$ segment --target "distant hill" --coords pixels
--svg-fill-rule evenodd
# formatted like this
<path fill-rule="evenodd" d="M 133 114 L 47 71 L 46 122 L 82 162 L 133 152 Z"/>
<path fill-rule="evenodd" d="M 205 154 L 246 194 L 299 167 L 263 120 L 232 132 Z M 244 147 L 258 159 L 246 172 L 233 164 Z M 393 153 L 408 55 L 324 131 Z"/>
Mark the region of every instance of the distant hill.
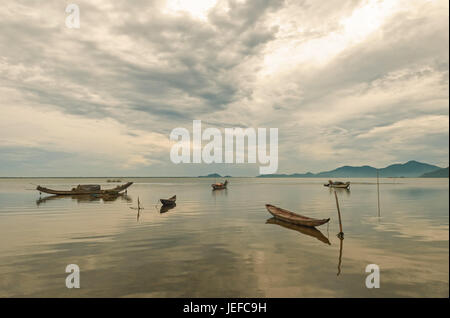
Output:
<path fill-rule="evenodd" d="M 449 167 L 445 168 L 441 168 L 437 170 L 425 173 L 420 177 L 424 178 L 449 178 Z"/>
<path fill-rule="evenodd" d="M 232 177 L 228 175 L 226 176 L 221 176 L 220 174 L 216 173 L 211 173 L 213 174 L 209 174 L 205 176 L 198 176 L 198 178 L 230 178 Z"/>
<path fill-rule="evenodd" d="M 315 174 L 310 172 L 303 174 L 296 173 L 292 174 L 281 174 L 263 175 L 257 176 L 266 178 L 271 177 L 279 178 L 284 177 L 307 178 L 327 178 L 350 177 L 376 177 L 377 173 L 377 169 L 373 167 L 365 165 L 366 166 L 343 166 L 333 170 L 317 173 Z M 435 171 L 441 169 L 440 167 L 415 161 L 408 161 L 407 163 L 401 164 L 393 164 L 384 168 L 378 169 L 380 177 L 419 177 L 426 173 Z"/>

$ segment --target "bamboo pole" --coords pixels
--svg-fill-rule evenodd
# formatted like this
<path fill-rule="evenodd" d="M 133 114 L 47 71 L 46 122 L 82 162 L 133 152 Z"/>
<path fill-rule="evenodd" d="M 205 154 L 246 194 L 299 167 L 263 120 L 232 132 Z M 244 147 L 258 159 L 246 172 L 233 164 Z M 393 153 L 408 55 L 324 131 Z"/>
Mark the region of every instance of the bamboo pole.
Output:
<path fill-rule="evenodd" d="M 378 209 L 378 217 L 380 217 L 380 201 L 379 184 L 379 172 L 377 168 L 377 201 L 378 207 L 377 205 Z"/>
<path fill-rule="evenodd" d="M 338 233 L 338 237 L 343 238 L 344 233 L 343 232 L 341 219 L 341 215 L 339 205 L 338 199 L 337 195 L 336 190 L 334 191 L 336 202 L 337 208 L 339 220 L 340 233 Z"/>

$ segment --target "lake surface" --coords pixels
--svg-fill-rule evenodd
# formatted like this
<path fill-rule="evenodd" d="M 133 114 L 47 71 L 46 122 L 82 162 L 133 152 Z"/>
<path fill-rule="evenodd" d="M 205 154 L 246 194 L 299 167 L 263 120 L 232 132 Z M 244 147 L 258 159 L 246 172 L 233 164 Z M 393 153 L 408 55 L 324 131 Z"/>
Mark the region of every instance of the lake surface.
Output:
<path fill-rule="evenodd" d="M 216 179 L 196 178 L 123 178 L 121 182 L 134 181 L 126 196 L 111 201 L 87 197 L 50 198 L 33 190 L 37 184 L 52 188 L 69 189 L 79 184 L 101 184 L 105 187 L 116 186 L 105 179 L 0 179 L 0 297 L 449 297 L 449 179 L 380 179 L 380 211 L 377 206 L 377 188 L 375 179 L 352 179 L 351 191 L 338 191 L 344 235 L 343 242 L 338 238 L 339 226 L 334 193 L 322 185 L 326 179 L 286 179 L 230 178 L 228 190 L 212 191 L 210 185 Z M 317 228 L 320 233 L 274 223 L 265 207 L 266 202 L 315 218 L 331 218 L 330 222 Z M 80 269 L 81 289 L 68 289 L 64 283 L 68 274 L 64 271 L 68 264 L 77 264 Z M 380 289 L 366 289 L 366 267 L 376 263 L 380 269 Z M 171 197 L 175 193 L 177 197 L 177 206 L 161 214 L 159 199 Z M 138 196 L 144 209 L 138 214 L 136 209 Z"/>

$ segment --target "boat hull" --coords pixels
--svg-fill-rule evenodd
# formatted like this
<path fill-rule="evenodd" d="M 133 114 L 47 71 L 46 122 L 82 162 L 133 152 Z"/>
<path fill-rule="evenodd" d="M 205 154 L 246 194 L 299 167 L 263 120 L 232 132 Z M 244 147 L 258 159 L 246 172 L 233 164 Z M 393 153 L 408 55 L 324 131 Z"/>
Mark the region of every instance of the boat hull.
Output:
<path fill-rule="evenodd" d="M 227 189 L 226 188 L 226 186 L 212 185 L 213 190 Z"/>
<path fill-rule="evenodd" d="M 266 207 L 269 213 L 273 215 L 276 218 L 282 221 L 287 222 L 294 224 L 299 225 L 310 227 L 314 227 L 322 225 L 329 222 L 330 218 L 326 219 L 316 219 L 303 216 L 284 209 L 279 208 L 270 204 L 266 204 Z"/>
<path fill-rule="evenodd" d="M 227 187 L 228 182 L 227 180 L 223 183 L 216 183 L 211 185 L 214 191 L 215 190 L 226 189 Z"/>
<path fill-rule="evenodd" d="M 325 184 L 325 186 L 332 188 L 338 188 L 345 189 L 349 189 L 350 185 L 350 182 L 348 182 L 344 184 Z"/>
<path fill-rule="evenodd" d="M 176 200 L 176 196 L 174 196 L 168 199 L 160 199 L 160 202 L 164 205 L 166 206 L 175 205 Z"/>

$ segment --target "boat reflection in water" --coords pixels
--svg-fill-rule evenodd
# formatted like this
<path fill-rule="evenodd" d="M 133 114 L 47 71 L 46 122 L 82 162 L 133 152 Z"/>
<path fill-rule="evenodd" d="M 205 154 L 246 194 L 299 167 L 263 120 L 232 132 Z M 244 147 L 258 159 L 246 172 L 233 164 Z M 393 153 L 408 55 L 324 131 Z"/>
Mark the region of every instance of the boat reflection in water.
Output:
<path fill-rule="evenodd" d="M 104 202 L 110 202 L 115 201 L 119 198 L 127 202 L 132 202 L 132 199 L 127 195 L 123 193 L 118 194 L 97 194 L 75 195 L 71 196 L 65 195 L 53 195 L 41 198 L 35 201 L 37 206 L 46 202 L 61 199 L 70 198 L 77 201 L 77 203 L 82 203 L 93 202 L 102 200 Z"/>
<path fill-rule="evenodd" d="M 176 208 L 176 204 L 174 202 L 173 204 L 167 205 L 165 205 L 161 206 L 160 211 L 160 213 L 165 213 L 174 208 L 175 206 Z"/>
<path fill-rule="evenodd" d="M 344 193 L 348 196 L 350 196 L 351 192 L 349 188 L 331 188 L 330 186 L 329 191 L 330 195 L 334 195 L 334 192 L 336 192 L 340 194 L 342 193 L 343 195 Z"/>
<path fill-rule="evenodd" d="M 311 236 L 326 244 L 331 245 L 327 237 L 324 236 L 317 228 L 313 227 L 309 227 L 305 226 L 297 225 L 287 222 L 280 220 L 274 217 L 267 219 L 266 224 L 276 224 L 289 229 L 294 230 L 301 233 L 306 235 Z"/>
<path fill-rule="evenodd" d="M 227 188 L 226 188 L 219 191 L 213 189 L 211 192 L 211 193 L 213 197 L 222 196 L 227 196 L 227 190 L 228 192 Z"/>

